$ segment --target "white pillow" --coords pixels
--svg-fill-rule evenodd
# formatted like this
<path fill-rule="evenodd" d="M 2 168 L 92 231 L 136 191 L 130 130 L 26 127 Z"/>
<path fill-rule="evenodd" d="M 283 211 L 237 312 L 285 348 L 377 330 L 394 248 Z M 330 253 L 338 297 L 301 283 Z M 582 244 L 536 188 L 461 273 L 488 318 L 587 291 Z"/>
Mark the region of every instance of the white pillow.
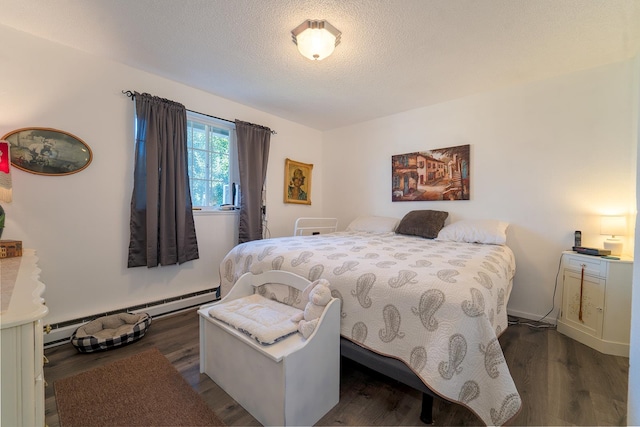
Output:
<path fill-rule="evenodd" d="M 360 216 L 350 223 L 346 230 L 351 231 L 378 232 L 393 232 L 399 222 L 399 219 L 390 217 L 372 216 Z"/>
<path fill-rule="evenodd" d="M 446 226 L 440 230 L 436 240 L 447 241 L 490 244 L 503 245 L 506 243 L 506 230 L 510 223 L 494 220 L 461 220 Z"/>

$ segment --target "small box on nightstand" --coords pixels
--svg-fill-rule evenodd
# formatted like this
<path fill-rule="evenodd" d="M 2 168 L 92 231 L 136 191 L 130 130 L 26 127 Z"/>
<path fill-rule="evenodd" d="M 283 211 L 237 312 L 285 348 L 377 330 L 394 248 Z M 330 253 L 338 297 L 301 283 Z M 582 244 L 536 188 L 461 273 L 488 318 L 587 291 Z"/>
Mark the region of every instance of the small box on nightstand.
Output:
<path fill-rule="evenodd" d="M 22 256 L 22 241 L 16 240 L 0 240 L 0 259 L 5 258 L 18 257 Z"/>

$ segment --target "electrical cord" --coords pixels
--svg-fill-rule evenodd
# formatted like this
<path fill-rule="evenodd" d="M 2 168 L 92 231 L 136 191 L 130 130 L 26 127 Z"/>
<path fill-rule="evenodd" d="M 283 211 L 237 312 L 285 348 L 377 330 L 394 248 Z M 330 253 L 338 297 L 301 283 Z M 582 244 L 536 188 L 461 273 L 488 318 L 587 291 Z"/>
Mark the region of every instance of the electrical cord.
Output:
<path fill-rule="evenodd" d="M 552 300 L 552 306 L 550 310 L 541 318 L 537 321 L 540 322 L 544 319 L 554 310 L 555 306 L 555 298 L 556 294 L 559 275 L 561 269 L 562 259 L 562 254 L 559 259 L 557 273 L 555 278 L 555 282 Z"/>
<path fill-rule="evenodd" d="M 544 316 L 537 320 L 531 321 L 521 320 L 523 319 L 511 320 L 516 318 L 511 317 L 508 321 L 508 325 L 525 325 L 531 328 L 540 329 L 555 329 L 557 325 L 548 323 L 542 322 L 555 308 L 555 300 L 559 275 L 561 269 L 562 259 L 562 254 L 559 260 L 557 272 L 555 279 L 555 282 L 552 300 L 552 307 Z"/>
<path fill-rule="evenodd" d="M 556 329 L 556 325 L 543 322 L 534 321 L 524 320 L 526 319 L 515 318 L 510 316 L 507 324 L 511 326 L 516 325 L 524 325 L 534 329 Z"/>

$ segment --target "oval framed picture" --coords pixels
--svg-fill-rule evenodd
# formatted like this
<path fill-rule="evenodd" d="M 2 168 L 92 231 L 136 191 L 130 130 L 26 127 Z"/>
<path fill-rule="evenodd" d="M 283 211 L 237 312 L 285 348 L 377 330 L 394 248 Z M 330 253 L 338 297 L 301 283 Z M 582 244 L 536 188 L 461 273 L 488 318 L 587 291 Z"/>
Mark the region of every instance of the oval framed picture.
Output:
<path fill-rule="evenodd" d="M 12 166 L 33 174 L 55 176 L 74 174 L 88 167 L 92 160 L 92 151 L 86 143 L 76 136 L 67 132 L 50 128 L 33 127 L 18 129 L 6 134 L 2 138 L 10 143 L 11 160 Z"/>

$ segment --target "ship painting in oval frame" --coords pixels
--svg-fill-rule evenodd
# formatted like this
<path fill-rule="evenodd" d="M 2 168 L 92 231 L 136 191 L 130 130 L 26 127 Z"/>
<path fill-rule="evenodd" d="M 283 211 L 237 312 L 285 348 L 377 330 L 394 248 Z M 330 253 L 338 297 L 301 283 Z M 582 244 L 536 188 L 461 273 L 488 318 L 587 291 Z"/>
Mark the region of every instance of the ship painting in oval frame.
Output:
<path fill-rule="evenodd" d="M 27 172 L 40 175 L 56 176 L 73 174 L 79 172 L 88 167 L 92 160 L 92 151 L 86 143 L 76 136 L 67 132 L 50 128 L 33 127 L 14 130 L 4 135 L 2 139 L 10 142 L 11 161 L 12 166 Z"/>

